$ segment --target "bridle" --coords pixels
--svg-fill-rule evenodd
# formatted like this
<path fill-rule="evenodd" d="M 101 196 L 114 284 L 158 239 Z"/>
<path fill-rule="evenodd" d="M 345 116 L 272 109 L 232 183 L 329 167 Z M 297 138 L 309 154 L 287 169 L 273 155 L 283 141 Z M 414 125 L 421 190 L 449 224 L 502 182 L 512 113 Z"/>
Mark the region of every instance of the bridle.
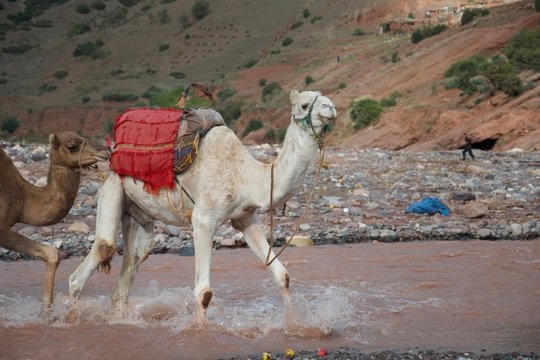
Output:
<path fill-rule="evenodd" d="M 324 124 L 322 131 L 318 135 L 313 125 L 312 114 L 313 108 L 319 96 L 318 94 L 310 105 L 308 111 L 306 115 L 300 118 L 296 117 L 302 115 L 293 115 L 293 118 L 296 123 L 304 126 L 305 127 L 310 127 L 312 131 L 312 136 L 317 143 L 320 150 L 322 150 L 324 142 L 324 138 L 326 133 L 331 130 L 331 124 Z"/>

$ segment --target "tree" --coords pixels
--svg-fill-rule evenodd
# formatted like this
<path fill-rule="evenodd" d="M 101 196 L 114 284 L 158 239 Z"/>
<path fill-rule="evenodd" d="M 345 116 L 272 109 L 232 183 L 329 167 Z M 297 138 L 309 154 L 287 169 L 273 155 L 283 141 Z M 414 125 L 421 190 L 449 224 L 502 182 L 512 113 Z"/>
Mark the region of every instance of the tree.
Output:
<path fill-rule="evenodd" d="M 383 108 L 381 104 L 377 101 L 373 99 L 364 99 L 359 101 L 353 101 L 350 106 L 350 115 L 353 122 L 353 128 L 358 129 L 365 127 L 378 120 L 383 112 Z"/>
<path fill-rule="evenodd" d="M 208 2 L 204 0 L 198 0 L 193 6 L 191 10 L 192 14 L 195 19 L 200 20 L 209 14 L 209 6 L 210 6 Z"/>
<path fill-rule="evenodd" d="M 9 117 L 4 119 L 3 119 L 1 123 L 0 124 L 0 130 L 7 132 L 9 134 L 11 134 L 16 131 L 20 124 L 19 120 L 17 118 L 13 117 Z"/>

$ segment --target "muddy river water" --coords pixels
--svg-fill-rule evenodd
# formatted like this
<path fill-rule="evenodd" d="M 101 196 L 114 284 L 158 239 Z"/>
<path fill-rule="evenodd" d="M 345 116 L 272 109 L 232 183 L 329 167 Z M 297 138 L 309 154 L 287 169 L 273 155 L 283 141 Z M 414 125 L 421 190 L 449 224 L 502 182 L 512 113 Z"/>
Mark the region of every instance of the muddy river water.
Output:
<path fill-rule="evenodd" d="M 70 258 L 61 263 L 57 276 L 55 299 L 50 318 L 45 319 L 39 316 L 39 301 L 45 268 L 40 261 L 0 262 L 0 359 L 213 359 L 260 353 L 264 351 L 283 352 L 286 348 L 305 349 L 352 347 L 367 352 L 383 350 L 444 349 L 485 353 L 520 351 L 540 353 L 540 239 L 528 241 L 455 241 L 451 242 L 369 243 L 349 245 L 334 245 L 286 249 L 281 258 L 290 273 L 293 311 L 286 313 L 270 275 L 249 249 L 220 250 L 213 253 L 211 278 L 214 295 L 208 314 L 209 322 L 205 329 L 194 327 L 196 307 L 192 293 L 194 278 L 194 258 L 171 255 L 152 255 L 141 267 L 131 293 L 128 313 L 121 316 L 113 314 L 109 298 L 121 263 L 121 255 L 114 258 L 111 274 L 95 273 L 90 279 L 78 303 L 72 303 L 67 295 L 67 278 L 82 259 Z"/>

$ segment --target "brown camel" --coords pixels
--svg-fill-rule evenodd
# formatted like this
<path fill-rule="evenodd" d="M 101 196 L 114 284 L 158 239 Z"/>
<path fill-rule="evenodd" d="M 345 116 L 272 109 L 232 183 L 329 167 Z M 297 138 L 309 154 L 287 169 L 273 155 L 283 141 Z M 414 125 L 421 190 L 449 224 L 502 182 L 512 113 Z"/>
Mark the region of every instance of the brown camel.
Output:
<path fill-rule="evenodd" d="M 44 307 L 47 308 L 52 304 L 55 273 L 60 261 L 59 252 L 53 247 L 30 239 L 12 230 L 12 226 L 17 223 L 23 223 L 38 226 L 48 225 L 57 223 L 67 215 L 75 200 L 80 182 L 80 170 L 92 165 L 99 161 L 104 161 L 108 159 L 110 153 L 103 146 L 90 142 L 73 132 L 67 132 L 50 135 L 50 165 L 47 184 L 45 187 L 37 187 L 27 182 L 20 174 L 11 160 L 4 151 L 0 151 L 0 246 L 7 249 L 39 258 L 45 262 L 47 270 L 42 298 Z"/>

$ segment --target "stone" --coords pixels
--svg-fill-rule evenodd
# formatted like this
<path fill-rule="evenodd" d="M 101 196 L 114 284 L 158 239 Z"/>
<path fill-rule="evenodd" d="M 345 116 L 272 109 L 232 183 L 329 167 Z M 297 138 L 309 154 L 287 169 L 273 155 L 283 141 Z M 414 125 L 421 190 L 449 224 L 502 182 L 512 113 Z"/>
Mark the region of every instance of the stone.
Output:
<path fill-rule="evenodd" d="M 301 247 L 309 246 L 313 246 L 314 245 L 314 241 L 308 236 L 299 235 L 295 235 L 292 240 L 291 239 L 290 245 Z M 287 243 L 291 237 L 287 237 L 286 239 Z"/>
<path fill-rule="evenodd" d="M 486 239 L 491 237 L 492 233 L 491 229 L 487 228 L 482 228 L 477 231 L 477 236 L 481 239 Z"/>
<path fill-rule="evenodd" d="M 193 256 L 195 255 L 195 251 L 193 247 L 194 246 L 184 246 L 180 248 L 179 253 L 180 256 Z"/>
<path fill-rule="evenodd" d="M 220 241 L 220 245 L 223 247 L 234 247 L 235 245 L 235 240 L 232 238 L 224 238 Z"/>
<path fill-rule="evenodd" d="M 453 200 L 460 201 L 467 201 L 476 200 L 476 196 L 474 193 L 468 192 L 455 192 L 457 193 L 453 193 L 452 196 Z"/>
<path fill-rule="evenodd" d="M 90 230 L 88 225 L 82 222 L 74 222 L 73 224 L 68 227 L 67 232 L 78 234 L 88 234 Z"/>
<path fill-rule="evenodd" d="M 482 203 L 478 202 L 470 202 L 465 205 L 461 208 L 463 213 L 466 217 L 470 219 L 483 217 L 487 215 L 488 211 L 487 207 Z"/>

